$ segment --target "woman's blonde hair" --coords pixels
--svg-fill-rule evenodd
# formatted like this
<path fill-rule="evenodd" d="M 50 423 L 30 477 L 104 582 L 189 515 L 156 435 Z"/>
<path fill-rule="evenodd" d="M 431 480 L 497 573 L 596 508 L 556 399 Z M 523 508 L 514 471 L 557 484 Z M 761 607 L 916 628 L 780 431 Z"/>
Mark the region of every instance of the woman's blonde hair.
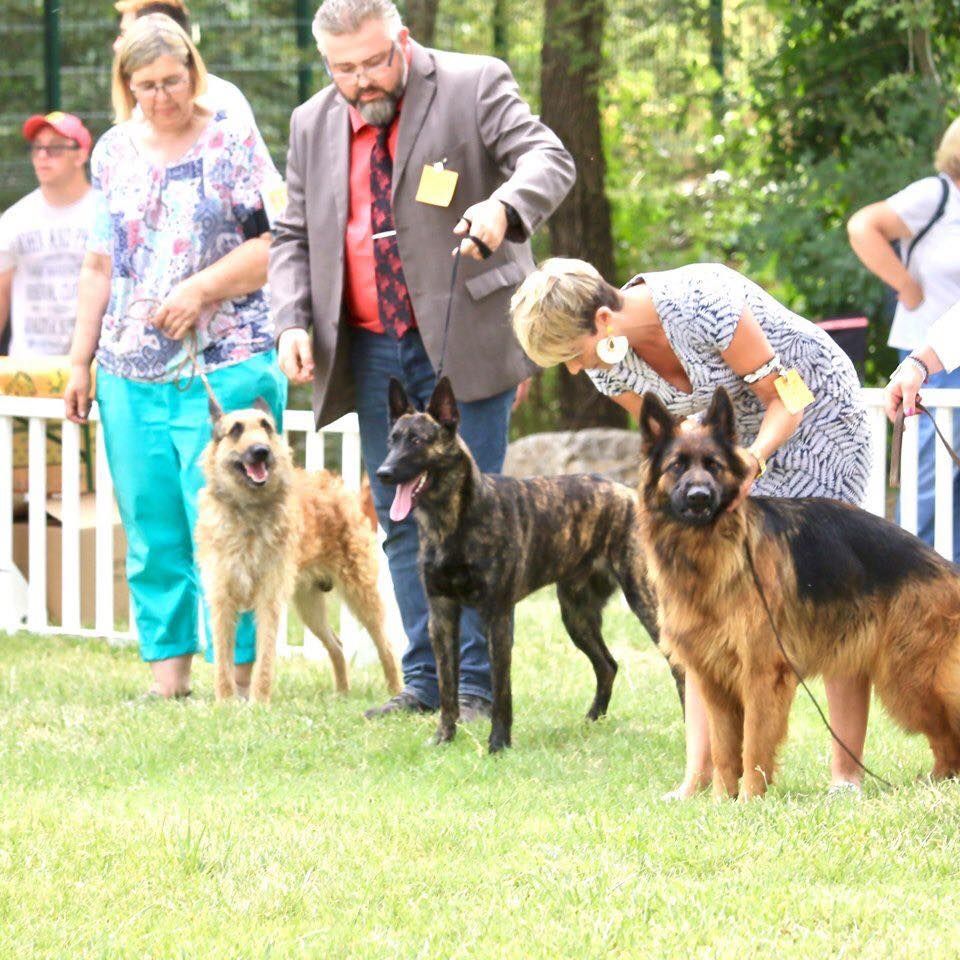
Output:
<path fill-rule="evenodd" d="M 162 14 L 149 14 L 137 19 L 126 33 L 121 46 L 114 58 L 112 69 L 111 96 L 116 121 L 121 122 L 130 118 L 136 103 L 135 97 L 130 89 L 130 77 L 137 71 L 151 65 L 159 58 L 166 55 L 178 60 L 189 70 L 193 98 L 203 95 L 207 87 L 207 70 L 197 49 L 185 31 L 171 18 Z"/>
<path fill-rule="evenodd" d="M 935 168 L 955 180 L 960 179 L 960 118 L 957 118 L 949 125 L 942 138 L 935 155 Z"/>
<path fill-rule="evenodd" d="M 524 280 L 511 299 L 511 319 L 516 336 L 525 353 L 539 366 L 548 367 L 571 360 L 578 355 L 576 341 L 585 335 L 596 333 L 595 313 L 603 305 L 615 310 L 623 309 L 622 293 L 607 282 L 593 266 L 581 259 L 549 258 Z"/>

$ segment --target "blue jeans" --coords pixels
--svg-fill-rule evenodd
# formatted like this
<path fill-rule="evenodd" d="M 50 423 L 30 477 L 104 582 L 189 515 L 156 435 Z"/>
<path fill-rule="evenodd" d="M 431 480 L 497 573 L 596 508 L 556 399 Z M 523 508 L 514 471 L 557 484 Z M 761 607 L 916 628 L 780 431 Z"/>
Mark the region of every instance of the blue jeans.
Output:
<path fill-rule="evenodd" d="M 933 547 L 935 530 L 935 453 L 938 443 L 933 424 L 928 417 L 921 415 L 919 419 L 918 441 L 919 447 L 918 470 L 918 536 Z M 953 481 L 953 562 L 960 562 L 960 474 L 954 469 Z M 924 388 L 960 388 L 960 368 L 951 372 L 942 371 L 932 375 L 921 390 L 921 398 Z M 956 449 L 960 440 L 960 409 L 953 414 L 953 436 L 951 440 Z M 899 351 L 901 362 L 910 351 Z"/>
<path fill-rule="evenodd" d="M 355 383 L 362 454 L 379 520 L 387 536 L 384 545 L 397 601 L 409 645 L 401 658 L 405 685 L 423 704 L 435 708 L 440 704 L 435 662 L 428 635 L 428 607 L 418 568 L 418 532 L 412 515 L 397 524 L 388 518 L 395 488 L 381 483 L 375 473 L 386 456 L 389 427 L 388 386 L 390 377 L 396 377 L 403 385 L 413 403 L 426 406 L 435 384 L 435 373 L 417 330 L 410 330 L 401 340 L 355 328 L 350 330 L 351 366 Z M 486 399 L 460 404 L 460 433 L 483 472 L 500 472 L 505 457 L 510 411 L 515 393 L 512 389 Z M 477 612 L 465 607 L 461 620 L 460 692 L 492 699 L 488 647 Z"/>
<path fill-rule="evenodd" d="M 198 376 L 182 392 L 173 382 L 147 383 L 120 378 L 101 370 L 97 372 L 96 390 L 110 471 L 128 545 L 126 568 L 142 658 L 149 662 L 195 653 L 199 645 L 197 614 L 201 586 L 195 560 L 193 532 L 196 523 L 198 494 L 205 482 L 199 459 L 212 434 L 206 393 Z M 258 396 L 266 399 L 279 423 L 286 403 L 287 384 L 278 367 L 275 352 L 271 350 L 239 363 L 215 370 L 207 378 L 225 411 L 249 407 Z M 235 663 L 249 663 L 255 659 L 255 627 L 251 613 L 241 616 L 236 634 Z M 209 634 L 209 613 L 205 613 L 207 632 L 206 657 L 211 661 L 213 652 Z"/>

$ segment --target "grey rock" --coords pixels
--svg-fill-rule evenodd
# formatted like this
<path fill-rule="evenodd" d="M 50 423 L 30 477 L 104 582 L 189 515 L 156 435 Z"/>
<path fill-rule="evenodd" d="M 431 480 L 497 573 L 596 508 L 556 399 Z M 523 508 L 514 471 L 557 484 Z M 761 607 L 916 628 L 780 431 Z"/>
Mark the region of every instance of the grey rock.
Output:
<path fill-rule="evenodd" d="M 576 431 L 561 431 L 528 435 L 508 445 L 503 474 L 519 477 L 581 473 L 599 473 L 632 486 L 636 486 L 641 457 L 639 432 L 607 428 L 595 428 Z"/>

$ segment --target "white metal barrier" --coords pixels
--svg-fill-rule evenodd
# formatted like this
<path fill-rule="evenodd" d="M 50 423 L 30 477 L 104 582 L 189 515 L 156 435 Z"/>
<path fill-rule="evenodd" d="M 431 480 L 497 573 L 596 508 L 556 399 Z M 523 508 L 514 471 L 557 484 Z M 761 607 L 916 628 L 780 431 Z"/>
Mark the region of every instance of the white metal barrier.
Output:
<path fill-rule="evenodd" d="M 35 633 L 102 637 L 131 641 L 135 636 L 129 627 L 114 622 L 113 533 L 115 519 L 112 489 L 103 443 L 95 443 L 95 619 L 92 627 L 81 624 L 80 573 L 81 432 L 79 426 L 63 420 L 63 400 L 0 396 L 0 628 L 13 629 L 23 626 Z M 47 608 L 47 549 L 46 430 L 51 421 L 62 427 L 61 623 L 49 624 Z M 345 483 L 356 490 L 360 484 L 360 447 L 356 416 L 349 415 L 315 434 L 311 411 L 289 410 L 284 417 L 285 434 L 305 434 L 305 468 L 315 470 L 324 467 L 324 436 L 338 436 Z M 13 418 L 28 420 L 28 577 L 22 577 L 13 563 Z M 868 388 L 862 392 L 870 414 L 873 462 L 866 507 L 875 514 L 885 516 L 888 497 L 886 478 L 888 425 L 882 409 L 882 390 Z M 946 451 L 938 444 L 935 470 L 936 492 L 936 548 L 943 556 L 953 557 L 953 465 Z M 903 497 L 900 522 L 907 529 L 916 532 L 918 471 L 917 418 L 909 418 L 903 439 L 901 486 Z M 924 401 L 947 436 L 952 436 L 952 411 L 960 406 L 960 389 L 924 391 Z M 346 609 L 341 611 L 341 637 L 349 655 L 356 660 L 374 659 L 373 646 Z M 403 635 L 385 560 L 380 565 L 380 587 L 389 607 L 388 634 L 396 644 L 403 644 Z M 279 650 L 286 655 L 301 653 L 309 657 L 326 657 L 321 643 L 306 630 L 302 645 L 287 643 L 287 622 L 284 614 Z M 90 415 L 91 424 L 99 422 L 95 404 Z"/>
<path fill-rule="evenodd" d="M 883 410 L 883 390 L 875 389 L 864 389 L 863 395 L 871 417 L 873 454 L 873 464 L 866 508 L 881 516 L 885 513 L 886 499 L 887 423 Z M 934 546 L 941 555 L 953 560 L 953 481 L 954 467 L 948 451 L 937 440 L 935 458 L 935 521 Z M 899 523 L 909 531 L 916 534 L 918 520 L 917 512 L 918 470 L 918 434 L 919 416 L 906 419 L 901 456 L 901 505 Z M 938 427 L 952 443 L 954 411 L 960 407 L 960 389 L 929 389 L 922 392 L 923 404 L 934 414 Z"/>
<path fill-rule="evenodd" d="M 22 626 L 35 633 L 102 637 L 116 641 L 133 641 L 132 616 L 129 625 L 114 622 L 114 527 L 116 519 L 112 485 L 103 442 L 94 442 L 95 523 L 94 622 L 92 626 L 81 623 L 80 561 L 81 427 L 63 419 L 63 399 L 0 396 L 0 629 L 15 630 Z M 348 487 L 359 491 L 361 479 L 360 443 L 356 415 L 347 415 L 316 434 L 310 410 L 287 410 L 283 425 L 285 435 L 304 434 L 305 468 L 315 471 L 324 467 L 326 436 L 338 438 L 343 479 Z M 61 558 L 60 595 L 62 615 L 59 623 L 49 623 L 47 605 L 47 425 L 55 424 L 61 429 Z M 14 564 L 14 498 L 13 441 L 15 417 L 27 420 L 28 442 L 27 486 L 26 490 L 29 564 L 25 579 Z M 340 613 L 340 635 L 348 658 L 360 663 L 375 659 L 375 649 L 365 633 L 343 604 Z M 310 631 L 304 630 L 300 644 L 288 642 L 287 612 L 283 612 L 278 647 L 280 654 L 327 658 L 323 646 Z M 403 634 L 385 558 L 381 557 L 379 585 L 388 609 L 388 635 L 400 652 Z M 94 403 L 89 418 L 93 435 L 99 433 L 98 409 Z"/>

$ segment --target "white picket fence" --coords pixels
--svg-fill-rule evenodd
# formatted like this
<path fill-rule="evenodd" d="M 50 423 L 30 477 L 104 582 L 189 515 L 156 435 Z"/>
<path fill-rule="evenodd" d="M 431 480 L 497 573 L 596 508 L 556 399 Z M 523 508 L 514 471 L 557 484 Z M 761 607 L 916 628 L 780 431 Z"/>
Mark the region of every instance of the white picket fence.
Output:
<path fill-rule="evenodd" d="M 102 443 L 95 443 L 95 621 L 92 627 L 82 625 L 80 597 L 80 532 L 78 519 L 81 490 L 81 435 L 78 426 L 63 420 L 63 400 L 0 396 L 0 628 L 11 630 L 23 626 L 35 633 L 103 637 L 120 642 L 135 639 L 129 625 L 114 623 L 113 538 L 115 515 L 111 480 Z M 62 430 L 62 528 L 61 623 L 48 623 L 46 592 L 47 581 L 46 434 L 49 423 L 58 423 Z M 284 416 L 285 435 L 305 434 L 305 468 L 315 470 L 324 467 L 324 436 L 338 437 L 344 480 L 351 488 L 360 489 L 360 447 L 356 416 L 348 415 L 316 434 L 310 411 L 290 410 Z M 28 420 L 28 517 L 29 571 L 24 579 L 13 564 L 13 418 Z M 866 508 L 884 516 L 887 500 L 887 428 L 880 389 L 862 391 L 870 413 L 873 461 Z M 938 445 L 935 468 L 937 521 L 934 545 L 943 556 L 952 557 L 953 466 L 948 454 Z M 902 490 L 904 495 L 900 523 L 914 533 L 917 525 L 916 496 L 918 477 L 917 418 L 909 419 L 902 448 Z M 926 391 L 923 398 L 947 436 L 952 436 L 952 411 L 960 405 L 960 389 Z M 374 658 L 372 643 L 346 610 L 341 611 L 341 638 L 352 659 L 363 661 Z M 404 641 L 385 561 L 381 563 L 380 587 L 390 610 L 389 634 L 397 645 Z M 287 644 L 286 617 L 281 632 L 281 653 L 325 657 L 322 646 L 307 630 L 301 644 Z M 95 404 L 89 420 L 96 425 L 98 418 Z"/>
<path fill-rule="evenodd" d="M 101 637 L 120 642 L 135 640 L 132 624 L 114 622 L 114 526 L 116 518 L 112 484 L 103 443 L 95 442 L 95 587 L 93 627 L 81 624 L 80 563 L 81 427 L 63 419 L 63 400 L 0 396 L 0 629 L 13 630 L 22 627 L 39 634 Z M 296 434 L 304 434 L 305 466 L 309 471 L 324 468 L 326 436 L 337 438 L 344 481 L 349 488 L 359 490 L 361 478 L 360 442 L 356 415 L 347 415 L 317 433 L 309 410 L 287 410 L 282 428 L 289 441 Z M 54 422 L 62 430 L 61 555 L 61 623 L 49 623 L 47 607 L 47 428 Z M 13 562 L 13 418 L 28 420 L 28 530 L 29 566 L 27 578 L 22 577 Z M 359 663 L 375 659 L 375 650 L 367 635 L 344 606 L 340 612 L 340 635 L 349 659 Z M 289 643 L 286 612 L 280 626 L 279 652 L 284 655 L 302 654 L 311 658 L 325 658 L 327 654 L 317 638 L 307 629 Z M 382 557 L 379 585 L 388 609 L 388 637 L 402 650 L 403 634 L 386 563 Z M 90 415 L 91 431 L 99 431 L 99 414 L 95 403 Z"/>

